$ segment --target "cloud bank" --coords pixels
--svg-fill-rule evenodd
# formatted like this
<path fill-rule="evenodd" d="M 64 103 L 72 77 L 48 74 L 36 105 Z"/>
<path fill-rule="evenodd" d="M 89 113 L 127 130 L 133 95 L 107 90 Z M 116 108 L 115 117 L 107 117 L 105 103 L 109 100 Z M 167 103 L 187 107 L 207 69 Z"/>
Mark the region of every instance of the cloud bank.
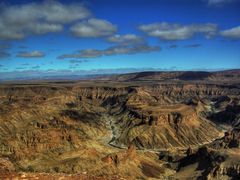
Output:
<path fill-rule="evenodd" d="M 114 34 L 117 31 L 117 27 L 118 26 L 114 25 L 108 21 L 100 19 L 93 18 L 86 21 L 77 23 L 70 28 L 70 30 L 74 36 L 79 37 L 96 37 L 109 36 Z"/>
<path fill-rule="evenodd" d="M 16 56 L 16 57 L 25 58 L 38 58 L 45 57 L 45 54 L 43 52 L 39 51 L 34 51 L 30 52 L 22 51 L 23 52 L 18 52 Z"/>
<path fill-rule="evenodd" d="M 240 39 L 240 26 L 239 26 L 229 29 L 221 31 L 220 34 L 221 35 L 224 37 L 234 39 Z"/>
<path fill-rule="evenodd" d="M 91 49 L 89 49 L 81 50 L 75 53 L 69 54 L 64 54 L 59 56 L 58 59 L 74 58 L 78 59 L 79 58 L 94 58 L 104 56 L 127 54 L 128 54 L 147 53 L 156 51 L 160 51 L 162 49 L 158 46 L 150 46 L 146 44 L 140 44 L 142 45 L 128 46 L 113 46 L 103 50 Z"/>
<path fill-rule="evenodd" d="M 121 45 L 137 44 L 145 43 L 145 40 L 141 37 L 134 34 L 129 34 L 121 35 L 117 34 L 113 36 L 112 36 L 106 39 L 110 42 L 113 43 L 123 44 Z"/>
<path fill-rule="evenodd" d="M 195 24 L 185 25 L 174 23 L 161 22 L 161 23 L 144 24 L 139 26 L 138 28 L 149 36 L 156 37 L 163 40 L 182 40 L 189 39 L 198 34 L 202 34 L 207 38 L 209 38 L 215 35 L 216 35 L 218 29 L 216 24 L 209 23 L 203 24 Z"/>
<path fill-rule="evenodd" d="M 18 39 L 22 39 L 31 34 L 43 34 L 51 32 L 59 32 L 63 30 L 63 24 L 70 23 L 75 21 L 84 19 L 90 16 L 90 11 L 78 3 L 66 4 L 64 5 L 57 1 L 49 0 L 41 3 L 32 3 L 20 5 L 8 6 L 4 5 L 0 7 L 0 39 L 12 39 L 14 40 Z"/>

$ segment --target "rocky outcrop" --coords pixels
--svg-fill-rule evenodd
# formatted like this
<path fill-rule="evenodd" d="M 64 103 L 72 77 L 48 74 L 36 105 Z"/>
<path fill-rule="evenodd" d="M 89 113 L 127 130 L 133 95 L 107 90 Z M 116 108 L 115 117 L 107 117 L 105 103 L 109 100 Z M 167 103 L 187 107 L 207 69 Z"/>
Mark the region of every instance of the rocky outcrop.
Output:
<path fill-rule="evenodd" d="M 14 164 L 8 159 L 10 158 L 4 157 L 0 157 L 0 174 L 3 173 L 8 172 L 12 172 L 16 170 Z"/>
<path fill-rule="evenodd" d="M 230 166 L 226 166 L 223 164 L 219 164 L 221 165 L 216 166 L 207 177 L 207 178 L 211 180 L 212 179 L 220 179 L 225 177 L 225 179 L 239 179 L 240 177 L 240 164 L 238 164 Z"/>
<path fill-rule="evenodd" d="M 190 154 L 176 161 L 170 162 L 171 166 L 176 168 L 177 173 L 171 178 L 176 179 L 183 177 L 187 179 L 189 178 L 194 179 L 220 179 L 224 178 L 227 179 L 238 178 L 239 176 L 239 165 L 240 161 L 238 160 L 232 164 L 230 163 L 232 159 L 228 152 L 217 151 L 212 149 L 210 149 L 205 146 L 204 146 L 200 148 L 195 152 Z M 193 176 L 193 172 L 195 172 L 195 176 Z"/>
<path fill-rule="evenodd" d="M 167 162 L 167 166 L 172 168 L 176 170 L 176 174 L 172 175 L 172 179 L 183 179 L 181 178 L 188 179 L 238 179 L 240 176 L 240 170 L 239 172 L 240 162 L 239 155 L 240 149 L 227 150 L 223 150 L 208 148 L 206 145 L 196 150 L 191 151 L 191 153 L 187 153 L 187 155 L 183 157 L 179 158 L 174 157 L 174 154 L 168 154 L 160 155 L 161 159 Z"/>
<path fill-rule="evenodd" d="M 230 148 L 239 148 L 240 146 L 240 129 L 238 127 L 234 127 L 234 128 L 230 130 L 225 132 L 224 137 L 217 139 L 213 142 L 208 145 L 211 147 L 217 149 L 221 149 L 221 148 L 225 149 Z"/>
<path fill-rule="evenodd" d="M 126 151 L 121 152 L 117 153 L 109 154 L 101 159 L 103 162 L 108 164 L 117 166 L 121 163 L 126 163 L 128 161 L 134 160 L 134 159 L 136 156 L 136 149 L 134 145 L 130 145 Z"/>

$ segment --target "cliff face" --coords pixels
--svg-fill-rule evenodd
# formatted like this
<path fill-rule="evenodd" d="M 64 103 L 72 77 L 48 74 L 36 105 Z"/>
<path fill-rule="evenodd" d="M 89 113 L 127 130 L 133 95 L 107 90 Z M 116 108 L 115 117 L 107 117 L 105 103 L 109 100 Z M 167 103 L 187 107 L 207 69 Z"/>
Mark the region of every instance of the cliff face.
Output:
<path fill-rule="evenodd" d="M 101 84 L 88 86 L 79 84 L 67 85 L 48 84 L 30 85 L 5 85 L 0 88 L 0 161 L 5 163 L 5 170 L 49 172 L 58 172 L 75 173 L 88 171 L 98 175 L 105 174 L 112 175 L 116 174 L 116 168 L 120 169 L 118 173 L 126 174 L 124 166 L 128 166 L 132 171 L 129 176 L 147 177 L 149 168 L 153 167 L 158 172 L 162 167 L 156 160 L 154 154 L 147 158 L 144 153 L 138 153 L 133 150 L 133 155 L 118 148 L 136 147 L 136 149 L 151 151 L 168 150 L 184 150 L 190 146 L 194 148 L 212 141 L 224 135 L 218 124 L 230 125 L 234 123 L 237 127 L 239 123 L 239 98 L 240 90 L 238 86 L 201 83 L 170 83 L 154 85 L 130 86 L 128 84 L 106 85 Z M 152 177 L 160 177 L 160 173 L 153 172 Z M 168 174 L 172 171 L 165 170 L 161 174 Z"/>

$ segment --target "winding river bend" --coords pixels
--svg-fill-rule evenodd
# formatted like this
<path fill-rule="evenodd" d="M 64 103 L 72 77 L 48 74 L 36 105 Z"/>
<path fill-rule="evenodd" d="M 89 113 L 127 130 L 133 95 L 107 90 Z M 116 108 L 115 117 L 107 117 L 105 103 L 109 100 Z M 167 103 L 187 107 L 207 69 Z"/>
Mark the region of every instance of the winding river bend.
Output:
<path fill-rule="evenodd" d="M 115 148 L 122 149 L 126 149 L 129 148 L 125 145 L 116 143 L 117 138 L 119 137 L 121 132 L 120 131 L 119 127 L 116 125 L 116 121 L 115 118 L 107 114 L 104 114 L 103 116 L 106 122 L 106 126 L 107 125 L 110 132 L 110 135 L 105 142 L 105 144 L 109 145 Z M 148 152 L 158 153 L 159 152 L 164 152 L 169 151 L 174 149 L 178 151 L 185 151 L 190 147 L 176 147 L 174 148 L 170 148 L 152 149 L 143 148 L 139 149 L 140 148 L 136 149 L 139 151 Z M 209 141 L 193 146 L 191 146 L 192 149 L 196 149 L 200 147 L 211 143 L 224 137 L 224 131 L 222 131 L 222 133 L 217 137 Z"/>

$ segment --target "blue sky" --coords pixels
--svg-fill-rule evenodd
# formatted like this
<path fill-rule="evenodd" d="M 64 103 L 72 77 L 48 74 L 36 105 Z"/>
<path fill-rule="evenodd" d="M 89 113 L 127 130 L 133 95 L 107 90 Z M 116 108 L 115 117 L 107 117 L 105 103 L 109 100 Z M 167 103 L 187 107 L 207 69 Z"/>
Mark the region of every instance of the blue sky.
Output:
<path fill-rule="evenodd" d="M 0 0 L 0 75 L 5 78 L 9 73 L 13 76 L 21 74 L 31 76 L 31 72 L 40 73 L 54 72 L 59 73 L 69 71 L 73 74 L 90 73 L 96 71 L 107 73 L 126 69 L 148 70 L 154 68 L 158 70 L 212 70 L 240 68 L 240 2 L 235 0 L 123 0 L 55 1 L 34 1 L 26 0 L 20 1 Z"/>

